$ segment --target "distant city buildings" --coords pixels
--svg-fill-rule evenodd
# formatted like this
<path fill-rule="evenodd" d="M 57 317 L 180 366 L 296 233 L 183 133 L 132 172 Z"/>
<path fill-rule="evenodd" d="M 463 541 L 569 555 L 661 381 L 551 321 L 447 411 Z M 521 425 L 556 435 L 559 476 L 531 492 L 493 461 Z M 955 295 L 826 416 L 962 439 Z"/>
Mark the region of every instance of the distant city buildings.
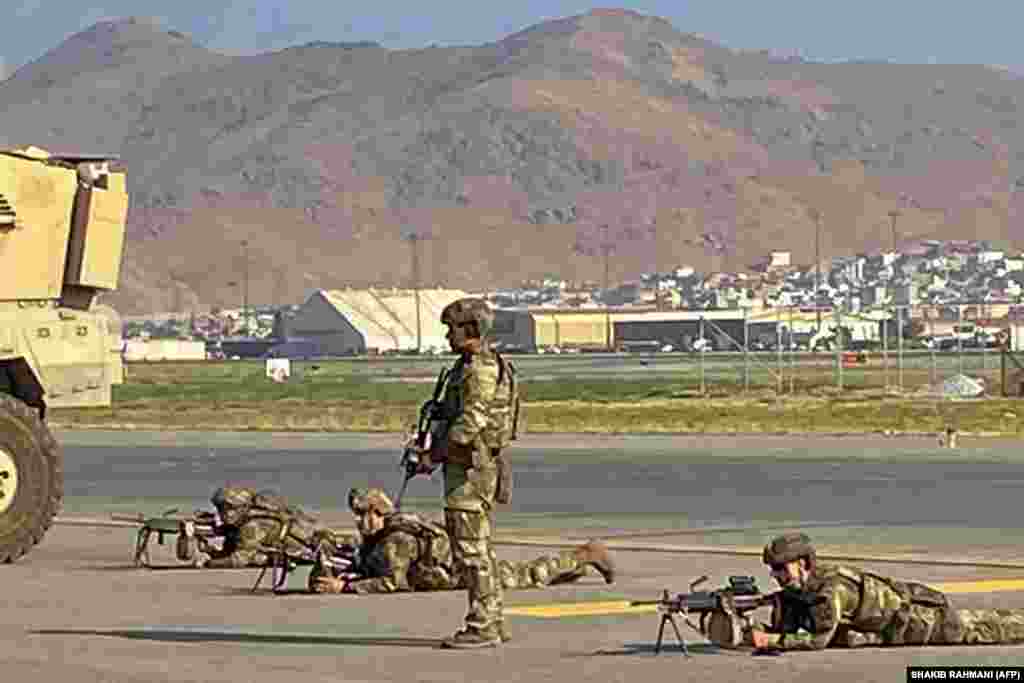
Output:
<path fill-rule="evenodd" d="M 732 319 L 761 320 L 779 317 L 781 311 L 815 312 L 814 321 L 837 310 L 848 316 L 868 316 L 873 320 L 891 318 L 896 307 L 905 308 L 904 318 L 933 326 L 967 320 L 992 324 L 1001 319 L 1020 319 L 1024 284 L 1024 254 L 1012 254 L 981 241 L 926 241 L 908 245 L 900 250 L 833 258 L 817 273 L 813 264 L 794 264 L 789 251 L 773 251 L 746 272 L 703 272 L 693 265 L 681 264 L 663 273 L 643 273 L 638 280 L 616 283 L 605 290 L 600 283 L 549 277 L 479 294 L 497 309 L 523 314 L 504 323 L 532 340 L 563 339 L 565 330 L 578 329 L 580 346 L 599 347 L 615 343 L 609 309 L 633 337 L 638 324 L 675 312 L 698 312 L 674 320 L 687 322 L 688 333 L 673 332 L 674 344 L 685 344 L 701 334 L 689 329 L 702 312 L 733 311 Z M 330 338 L 330 353 L 398 352 L 437 352 L 445 346 L 437 318 L 444 304 L 467 293 L 455 290 L 421 289 L 418 328 L 414 290 L 317 290 L 302 304 L 283 307 L 251 306 L 246 317 L 240 309 L 223 309 L 201 315 L 166 315 L 125 319 L 125 337 L 217 341 L 234 338 L 263 339 Z"/>

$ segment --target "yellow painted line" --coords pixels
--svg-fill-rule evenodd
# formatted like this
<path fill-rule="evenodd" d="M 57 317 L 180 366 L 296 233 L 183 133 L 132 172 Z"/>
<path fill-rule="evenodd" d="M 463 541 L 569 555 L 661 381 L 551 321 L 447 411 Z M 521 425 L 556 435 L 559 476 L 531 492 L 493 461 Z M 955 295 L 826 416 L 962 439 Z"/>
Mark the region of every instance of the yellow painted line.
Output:
<path fill-rule="evenodd" d="M 503 611 L 505 614 L 551 618 L 571 616 L 593 616 L 623 614 L 643 614 L 656 612 L 656 605 L 630 606 L 629 601 L 595 601 L 593 602 L 569 603 L 557 603 L 542 605 L 529 605 L 505 607 Z"/>
<path fill-rule="evenodd" d="M 647 614 L 656 612 L 657 607 L 653 605 L 631 606 L 629 601 L 594 601 L 574 603 L 555 603 L 539 605 L 518 605 L 505 607 L 504 614 L 545 618 L 554 618 L 580 616 L 596 616 L 630 614 Z M 961 594 L 1009 591 L 1024 591 L 1024 579 L 997 579 L 987 580 L 938 583 L 928 583 L 932 588 L 948 594 Z"/>
<path fill-rule="evenodd" d="M 993 580 L 985 580 L 927 584 L 940 591 L 955 594 L 981 593 L 1007 591 L 1019 591 L 1024 590 L 1024 579 L 997 579 Z"/>

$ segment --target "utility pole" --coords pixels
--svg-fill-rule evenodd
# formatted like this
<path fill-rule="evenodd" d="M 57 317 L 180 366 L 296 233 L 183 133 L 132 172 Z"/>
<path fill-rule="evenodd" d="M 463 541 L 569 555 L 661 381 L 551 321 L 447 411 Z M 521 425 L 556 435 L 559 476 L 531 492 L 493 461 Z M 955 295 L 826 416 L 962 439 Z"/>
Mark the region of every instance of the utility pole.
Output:
<path fill-rule="evenodd" d="M 821 313 L 819 305 L 819 293 L 821 282 L 821 267 L 820 242 L 821 220 L 821 212 L 814 208 L 810 210 L 812 219 L 815 221 L 815 281 L 814 304 L 816 312 L 816 318 L 817 332 L 821 331 Z"/>
<path fill-rule="evenodd" d="M 663 310 L 663 300 L 660 289 L 660 266 L 657 219 L 653 219 L 651 231 L 653 236 L 654 256 L 654 286 L 656 310 L 660 311 Z"/>
<path fill-rule="evenodd" d="M 896 218 L 902 214 L 899 210 L 894 209 L 887 213 L 891 220 L 891 228 L 892 250 L 895 254 L 897 251 Z"/>
<path fill-rule="evenodd" d="M 610 352 L 612 349 L 610 311 L 609 304 L 607 298 L 610 285 L 610 265 L 609 258 L 610 254 L 614 249 L 608 238 L 608 224 L 602 224 L 602 240 L 601 249 L 604 261 L 604 288 L 606 347 Z"/>
<path fill-rule="evenodd" d="M 284 286 L 286 275 L 284 269 L 277 269 L 275 272 L 275 288 L 273 300 L 274 300 L 274 305 L 279 307 L 284 305 Z"/>
<path fill-rule="evenodd" d="M 422 353 L 422 335 L 420 290 L 421 286 L 420 257 L 420 243 L 425 239 L 430 239 L 429 236 L 425 236 L 414 230 L 403 238 L 410 242 L 411 250 L 412 282 L 414 291 L 416 322 L 416 330 L 417 340 L 416 344 L 417 353 Z"/>
<path fill-rule="evenodd" d="M 182 291 L 181 293 L 182 283 L 180 277 L 173 269 L 170 274 L 172 289 L 172 312 L 174 313 L 183 312 L 182 297 Z"/>
<path fill-rule="evenodd" d="M 249 317 L 248 313 L 249 291 L 249 269 L 248 246 L 248 240 L 242 240 L 241 244 L 243 252 L 243 310 L 242 314 L 243 326 L 243 336 L 248 336 L 249 330 Z"/>

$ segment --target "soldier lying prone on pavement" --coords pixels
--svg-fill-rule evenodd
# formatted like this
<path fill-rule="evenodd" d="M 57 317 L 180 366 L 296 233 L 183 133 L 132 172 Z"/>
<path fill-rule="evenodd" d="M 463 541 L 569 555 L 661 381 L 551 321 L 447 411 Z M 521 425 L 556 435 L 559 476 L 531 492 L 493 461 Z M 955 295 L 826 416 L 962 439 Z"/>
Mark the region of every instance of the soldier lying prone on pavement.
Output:
<path fill-rule="evenodd" d="M 267 547 L 281 549 L 291 556 L 298 556 L 315 550 L 323 539 L 337 547 L 355 544 L 357 540 L 354 536 L 333 530 L 322 525 L 314 518 L 300 509 L 290 506 L 280 497 L 268 492 L 258 492 L 254 489 L 241 487 L 224 487 L 217 489 L 211 499 L 221 520 L 218 531 L 223 537 L 223 543 L 219 549 L 201 537 L 179 534 L 177 546 L 177 558 L 198 567 L 221 568 L 265 567 L 270 559 L 266 551 Z"/>
<path fill-rule="evenodd" d="M 945 594 L 920 583 L 901 581 L 851 567 L 819 564 L 816 559 L 816 551 L 809 537 L 802 533 L 790 533 L 774 538 L 763 550 L 763 562 L 771 567 L 772 576 L 782 588 L 772 613 L 772 622 L 767 628 L 755 624 L 745 629 L 742 635 L 743 643 L 759 648 L 775 648 L 785 650 L 817 650 L 832 646 L 976 644 L 1024 643 L 1024 609 L 957 609 Z"/>
<path fill-rule="evenodd" d="M 353 489 L 349 495 L 349 505 L 355 516 L 362 542 L 359 548 L 358 572 L 354 575 L 333 576 L 331 572 L 315 566 L 310 574 L 309 587 L 313 592 L 334 593 L 379 593 L 466 589 L 461 580 L 464 573 L 455 570 L 447 529 L 417 514 L 395 512 L 393 504 L 385 492 L 379 489 Z M 539 587 L 576 581 L 592 567 L 610 584 L 615 579 L 615 567 L 607 549 L 600 542 L 589 542 L 570 551 L 563 551 L 556 557 L 547 556 L 524 562 L 498 561 L 498 568 L 503 587 L 509 589 Z"/>

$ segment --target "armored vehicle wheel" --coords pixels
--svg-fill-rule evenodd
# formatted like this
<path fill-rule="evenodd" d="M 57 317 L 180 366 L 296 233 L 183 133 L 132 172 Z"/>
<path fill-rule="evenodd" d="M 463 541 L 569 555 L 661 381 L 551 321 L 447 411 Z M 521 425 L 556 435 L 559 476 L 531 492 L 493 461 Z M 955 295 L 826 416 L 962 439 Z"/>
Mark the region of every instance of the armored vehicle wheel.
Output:
<path fill-rule="evenodd" d="M 55 440 L 35 410 L 13 397 L 0 394 L 0 563 L 8 563 L 17 560 L 41 540 L 61 505 L 63 494 L 62 456 Z"/>

